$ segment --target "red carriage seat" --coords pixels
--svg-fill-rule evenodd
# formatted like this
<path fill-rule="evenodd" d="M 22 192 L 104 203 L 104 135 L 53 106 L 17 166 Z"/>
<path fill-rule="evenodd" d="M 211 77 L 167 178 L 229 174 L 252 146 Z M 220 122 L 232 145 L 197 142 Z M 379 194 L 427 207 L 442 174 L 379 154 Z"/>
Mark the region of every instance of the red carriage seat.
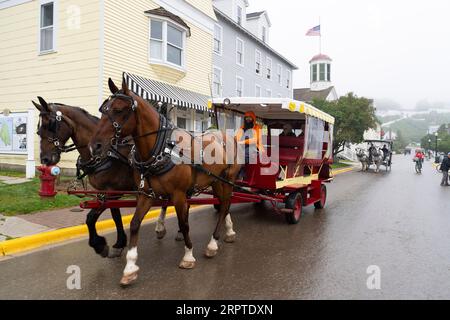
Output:
<path fill-rule="evenodd" d="M 287 165 L 291 163 L 295 163 L 303 156 L 304 144 L 304 137 L 290 137 L 280 136 L 279 139 L 279 153 L 280 165 Z"/>

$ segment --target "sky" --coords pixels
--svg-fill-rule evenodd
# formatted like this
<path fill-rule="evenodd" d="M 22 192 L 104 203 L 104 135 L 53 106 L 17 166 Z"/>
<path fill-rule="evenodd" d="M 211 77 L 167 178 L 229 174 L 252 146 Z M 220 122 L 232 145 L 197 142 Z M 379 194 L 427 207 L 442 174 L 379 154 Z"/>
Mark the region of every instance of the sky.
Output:
<path fill-rule="evenodd" d="M 321 23 L 322 33 L 322 52 L 333 58 L 332 73 L 332 80 L 340 96 L 352 91 L 359 96 L 377 99 L 391 99 L 401 104 L 403 108 L 414 108 L 418 101 L 445 102 L 450 106 L 450 0 L 269 0 L 250 0 L 247 12 L 267 10 L 272 24 L 270 31 L 269 44 L 300 68 L 294 74 L 294 87 L 309 87 L 309 60 L 319 52 L 319 37 L 305 37 L 307 30 Z"/>

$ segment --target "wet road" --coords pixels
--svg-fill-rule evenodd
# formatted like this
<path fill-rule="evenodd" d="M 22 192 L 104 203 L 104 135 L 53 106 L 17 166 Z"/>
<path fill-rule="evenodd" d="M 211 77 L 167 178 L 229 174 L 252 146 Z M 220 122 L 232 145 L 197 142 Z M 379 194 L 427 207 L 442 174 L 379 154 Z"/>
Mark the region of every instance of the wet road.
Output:
<path fill-rule="evenodd" d="M 416 175 L 411 157 L 395 156 L 392 173 L 369 173 L 353 172 L 338 176 L 329 187 L 329 197 L 326 209 L 318 211 L 307 207 L 300 223 L 294 226 L 287 225 L 283 217 L 272 214 L 270 210 L 257 209 L 252 205 L 235 206 L 232 210 L 238 240 L 233 244 L 221 243 L 219 254 L 212 260 L 203 257 L 203 252 L 209 240 L 215 224 L 215 215 L 210 209 L 198 211 L 190 217 L 191 232 L 197 264 L 194 270 L 180 270 L 177 266 L 184 252 L 183 244 L 174 241 L 177 226 L 175 218 L 167 222 L 168 234 L 163 241 L 156 240 L 153 223 L 141 229 L 138 264 L 141 268 L 138 281 L 131 287 L 123 289 L 118 285 L 126 258 L 111 260 L 98 258 L 83 240 L 13 258 L 0 262 L 0 299 L 23 298 L 48 299 L 298 299 L 432 299 L 439 298 L 450 299 L 450 221 L 449 188 L 439 187 L 440 177 L 427 161 L 422 175 Z M 81 268 L 81 290 L 68 290 L 66 268 L 75 264 Z M 367 286 L 367 268 L 373 264 L 381 270 L 381 290 L 369 290 Z M 107 236 L 110 243 L 115 239 L 113 234 Z"/>

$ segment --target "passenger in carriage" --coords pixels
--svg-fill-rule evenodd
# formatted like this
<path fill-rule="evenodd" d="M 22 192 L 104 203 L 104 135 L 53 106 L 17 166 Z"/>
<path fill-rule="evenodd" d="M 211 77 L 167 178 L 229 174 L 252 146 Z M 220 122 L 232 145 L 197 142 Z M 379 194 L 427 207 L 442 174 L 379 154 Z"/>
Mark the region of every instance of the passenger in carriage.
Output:
<path fill-rule="evenodd" d="M 245 146 L 245 164 L 251 163 L 255 164 L 258 162 L 256 160 L 258 153 L 262 153 L 264 151 L 264 147 L 262 141 L 262 128 L 258 123 L 257 125 L 256 116 L 254 112 L 251 111 L 244 114 L 244 122 L 243 126 L 239 129 L 235 137 L 238 144 Z"/>
<path fill-rule="evenodd" d="M 300 135 L 299 133 L 298 137 L 300 138 L 304 138 L 305 134 L 305 125 L 304 122 L 301 126 L 300 130 L 301 129 Z"/>
<path fill-rule="evenodd" d="M 292 125 L 287 123 L 283 125 L 283 129 L 282 133 L 278 136 L 283 137 L 294 137 L 296 136 L 293 130 L 293 129 Z"/>

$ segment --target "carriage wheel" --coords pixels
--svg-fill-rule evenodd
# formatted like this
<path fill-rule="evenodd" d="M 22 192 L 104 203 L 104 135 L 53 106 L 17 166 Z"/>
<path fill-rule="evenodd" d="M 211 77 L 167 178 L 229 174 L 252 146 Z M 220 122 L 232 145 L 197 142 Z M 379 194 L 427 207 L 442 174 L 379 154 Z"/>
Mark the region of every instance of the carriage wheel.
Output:
<path fill-rule="evenodd" d="M 298 192 L 293 192 L 295 193 L 291 193 L 286 201 L 286 203 L 285 207 L 288 209 L 293 209 L 293 213 L 288 213 L 285 215 L 286 219 L 289 224 L 298 224 L 302 216 L 303 202 L 301 194 Z"/>
<path fill-rule="evenodd" d="M 327 198 L 327 189 L 325 185 L 322 185 L 321 188 L 321 197 L 319 202 L 314 203 L 315 208 L 318 209 L 323 209 L 325 207 Z"/>

